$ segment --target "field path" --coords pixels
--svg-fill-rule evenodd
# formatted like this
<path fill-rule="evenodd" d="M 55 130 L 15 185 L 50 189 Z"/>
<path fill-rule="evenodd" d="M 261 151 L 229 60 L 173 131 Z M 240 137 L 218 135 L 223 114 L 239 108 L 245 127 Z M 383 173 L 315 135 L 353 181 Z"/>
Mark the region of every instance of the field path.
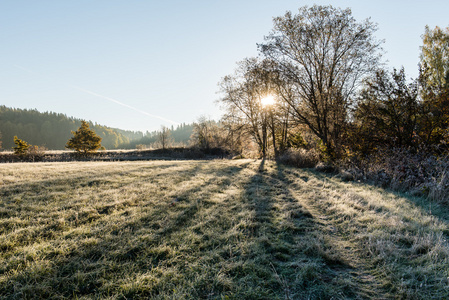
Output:
<path fill-rule="evenodd" d="M 351 234 L 351 229 L 346 226 L 340 226 L 341 221 L 334 219 L 324 207 L 324 203 L 332 200 L 329 194 L 329 188 L 333 189 L 335 186 L 326 188 L 326 179 L 324 179 L 321 186 L 321 182 L 315 182 L 314 186 L 310 184 L 303 185 L 299 184 L 295 184 L 293 188 L 289 188 L 290 192 L 294 197 L 313 217 L 320 226 L 319 231 L 326 238 L 333 249 L 344 263 L 333 269 L 349 273 L 353 282 L 356 283 L 354 287 L 358 297 L 365 298 L 385 299 L 388 291 L 382 288 L 382 283 L 373 276 L 369 267 L 370 263 L 360 256 L 360 245 Z M 307 189 L 306 194 L 311 193 L 310 189 L 314 190 L 315 196 L 304 195 L 301 191 Z M 305 176 L 301 178 L 304 180 Z"/>
<path fill-rule="evenodd" d="M 56 299 L 67 298 L 90 299 L 259 299 L 449 299 L 449 227 L 446 209 L 435 204 L 430 205 L 425 200 L 392 193 L 366 184 L 341 181 L 338 177 L 286 166 L 270 161 L 244 160 L 41 163 L 0 164 L 0 299 Z"/>

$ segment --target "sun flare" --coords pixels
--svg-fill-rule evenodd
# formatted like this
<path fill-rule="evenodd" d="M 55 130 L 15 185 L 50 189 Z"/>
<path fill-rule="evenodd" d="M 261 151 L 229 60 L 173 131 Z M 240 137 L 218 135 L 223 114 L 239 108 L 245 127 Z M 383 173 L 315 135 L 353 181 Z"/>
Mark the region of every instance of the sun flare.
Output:
<path fill-rule="evenodd" d="M 261 103 L 263 107 L 269 106 L 273 105 L 275 101 L 273 96 L 272 95 L 268 95 L 261 99 Z"/>

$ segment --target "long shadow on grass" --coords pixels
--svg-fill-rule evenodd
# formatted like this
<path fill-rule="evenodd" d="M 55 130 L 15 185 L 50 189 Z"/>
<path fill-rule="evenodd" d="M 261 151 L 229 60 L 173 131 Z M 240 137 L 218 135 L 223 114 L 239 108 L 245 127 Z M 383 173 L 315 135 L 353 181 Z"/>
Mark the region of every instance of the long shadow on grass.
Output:
<path fill-rule="evenodd" d="M 91 174 L 60 179 L 56 178 L 36 181 L 31 183 L 27 182 L 13 184 L 0 187 L 0 208 L 4 207 L 6 209 L 0 215 L 1 218 L 8 218 L 23 215 L 22 209 L 26 214 L 27 206 L 22 206 L 16 207 L 13 197 L 22 195 L 24 204 L 30 204 L 29 195 L 36 196 L 38 199 L 49 191 L 56 191 L 67 192 L 67 188 L 73 191 L 84 188 L 96 189 L 101 188 L 118 190 L 124 186 L 129 185 L 129 182 L 122 182 L 115 180 L 113 182 L 107 178 L 114 176 L 119 176 L 119 178 L 135 177 L 131 174 L 140 171 L 157 168 L 159 173 L 153 174 L 157 178 L 166 174 L 173 167 L 178 166 L 177 163 L 158 166 L 152 165 L 126 170 L 122 170 L 119 172 L 104 172 L 100 174 Z M 200 164 L 196 164 L 190 168 L 187 168 L 177 172 L 178 177 L 197 172 L 200 168 Z M 135 176 L 139 180 L 154 180 L 154 178 L 148 177 L 150 175 L 145 174 L 144 178 Z M 71 209 L 71 207 L 61 203 L 61 206 L 65 209 Z M 14 210 L 8 209 L 10 206 L 14 207 Z M 47 201 L 49 199 L 40 199 Z"/>
<path fill-rule="evenodd" d="M 31 183 L 25 182 L 10 184 L 0 187 L 0 197 L 5 198 L 28 191 L 38 193 L 47 189 L 62 186 L 64 190 L 68 184 L 75 189 L 78 187 L 87 187 L 97 186 L 103 184 L 110 184 L 111 182 L 104 179 L 114 175 L 126 176 L 140 170 L 145 170 L 157 168 L 159 169 L 168 169 L 179 165 L 173 162 L 173 164 L 146 166 L 118 172 L 114 171 L 108 172 L 103 172 L 99 174 L 92 174 L 76 176 L 71 176 L 63 179 L 55 178 L 35 181 Z M 180 171 L 184 173 L 192 171 L 187 169 L 187 170 Z M 193 167 L 197 168 L 198 166 Z"/>
<path fill-rule="evenodd" d="M 144 215 L 129 219 L 125 210 L 119 217 L 116 211 L 107 211 L 89 227 L 94 228 L 83 234 L 82 242 L 62 253 L 55 251 L 50 251 L 44 259 L 52 262 L 43 266 L 38 271 L 24 268 L 15 275 L 9 277 L 9 284 L 0 287 L 0 294 L 9 295 L 13 298 L 19 294 L 23 297 L 50 298 L 105 294 L 109 293 L 134 298 L 140 298 L 158 295 L 157 288 L 152 288 L 148 286 L 142 290 L 125 289 L 120 285 L 129 277 L 147 272 L 161 263 L 170 260 L 172 255 L 171 250 L 166 247 L 157 248 L 163 244 L 171 241 L 170 237 L 178 231 L 185 230 L 195 217 L 199 209 L 206 207 L 211 204 L 202 195 L 202 191 L 214 186 L 215 177 L 197 184 L 193 184 L 175 195 L 175 199 L 166 199 L 156 210 L 144 211 Z M 244 169 L 244 165 L 240 167 L 232 166 L 225 168 L 212 170 L 213 174 L 232 177 Z M 176 174 L 178 175 L 202 172 L 200 165 L 195 163 L 195 167 Z M 109 224 L 107 219 L 108 215 L 114 212 L 115 222 Z M 72 235 L 67 235 L 63 239 L 71 239 Z M 178 266 L 181 274 L 182 266 Z M 225 180 L 222 185 L 228 184 Z M 60 241 L 55 241 L 56 246 Z"/>
<path fill-rule="evenodd" d="M 349 194 L 341 180 L 331 175 L 309 170 L 290 170 L 289 178 L 298 177 L 304 174 L 311 178 L 317 179 L 310 188 L 315 190 L 323 199 L 314 205 L 325 214 L 325 210 L 339 200 L 340 195 L 344 201 L 333 213 L 327 214 L 330 220 L 340 231 L 338 238 L 351 239 L 357 242 L 353 245 L 359 250 L 355 254 L 354 260 L 359 260 L 357 273 L 362 275 L 360 283 L 365 287 L 364 291 L 373 297 L 383 295 L 388 298 L 394 297 L 407 298 L 411 295 L 417 298 L 447 298 L 447 289 L 446 276 L 444 272 L 429 271 L 430 267 L 437 270 L 446 263 L 447 253 L 441 245 L 446 243 L 441 234 L 448 236 L 448 226 L 440 226 L 447 223 L 442 211 L 430 213 L 427 209 L 425 200 L 400 193 L 386 190 L 366 183 L 351 183 L 355 186 L 361 186 L 363 190 L 349 188 Z M 365 224 L 363 215 L 375 219 L 377 215 L 381 221 L 371 221 L 372 225 Z M 421 278 L 434 282 L 428 285 L 420 285 Z M 374 190 L 372 201 L 366 193 L 369 188 Z M 336 199 L 326 200 L 328 193 Z M 351 212 L 345 215 L 345 211 L 357 211 L 354 216 Z M 402 278 L 413 278 L 406 282 Z M 378 196 L 386 200 L 376 200 Z M 428 255 L 433 252 L 442 254 Z M 294 184 L 296 189 L 301 186 Z M 364 261 L 364 265 L 359 264 Z"/>
<path fill-rule="evenodd" d="M 82 189 L 84 193 L 94 193 L 102 189 L 116 190 L 118 194 L 122 192 L 121 188 L 131 183 L 125 179 L 134 178 L 134 173 L 155 168 L 154 164 L 142 167 L 99 174 L 94 179 L 90 176 L 79 176 L 69 180 L 51 179 L 30 183 L 22 183 L 0 188 L 0 220 L 7 220 L 11 218 L 32 219 L 33 230 L 28 229 L 30 222 L 14 222 L 13 226 L 0 228 L 0 234 L 7 235 L 15 231 L 10 238 L 15 242 L 5 242 L 0 244 L 0 250 L 5 251 L 12 251 L 18 247 L 30 245 L 42 240 L 51 241 L 64 232 L 74 227 L 79 227 L 106 218 L 115 211 L 125 209 L 129 206 L 137 206 L 133 201 L 116 204 L 105 201 L 84 205 L 85 211 L 80 211 L 80 204 L 75 200 L 67 203 L 63 200 L 56 200 L 46 195 L 55 191 L 64 192 L 70 191 L 75 196 L 78 189 Z M 185 179 L 190 174 L 194 174 L 201 169 L 202 163 L 195 163 L 194 165 L 176 172 L 177 178 Z M 164 175 L 170 168 L 179 165 L 175 163 L 161 166 L 155 176 Z M 118 175 L 126 180 L 122 183 L 118 181 L 117 185 L 110 182 L 107 178 Z M 56 218 L 48 217 L 48 214 L 60 214 L 64 215 L 64 223 Z M 145 173 L 139 181 L 154 180 Z M 48 203 L 49 209 L 46 214 L 42 213 L 46 210 L 44 203 Z M 42 216 L 35 220 L 35 214 L 39 212 Z M 20 199 L 19 203 L 15 198 Z"/>
<path fill-rule="evenodd" d="M 151 215 L 147 215 L 138 220 L 139 223 L 146 224 L 153 223 L 155 218 L 160 219 L 161 213 L 168 208 L 173 211 L 180 212 L 171 217 L 168 223 L 161 222 L 160 224 L 155 226 L 157 236 L 159 241 L 167 238 L 172 234 L 179 230 L 182 230 L 184 225 L 194 218 L 199 209 L 211 207 L 210 206 L 214 204 L 209 199 L 205 198 L 205 194 L 212 191 L 209 189 L 216 189 L 218 172 L 224 175 L 219 177 L 227 177 L 220 185 L 217 189 L 227 189 L 232 179 L 228 177 L 237 176 L 249 163 L 238 166 L 232 166 L 213 170 L 214 174 L 214 177 L 197 185 L 192 185 L 189 189 L 185 190 L 181 193 L 176 193 L 166 204 L 162 206 L 160 210 Z M 196 169 L 195 173 L 200 169 Z"/>
<path fill-rule="evenodd" d="M 329 248 L 332 248 L 321 235 L 322 228 L 318 222 L 290 191 L 288 181 L 284 175 L 282 166 L 267 167 L 265 161 L 262 160 L 255 174 L 249 180 L 245 187 L 245 199 L 248 211 L 252 213 L 252 221 L 245 230 L 248 239 L 252 240 L 252 249 L 248 257 L 242 257 L 248 267 L 243 270 L 231 270 L 243 290 L 258 286 L 256 293 L 245 297 L 259 299 L 325 299 L 347 297 L 354 297 L 357 292 L 351 285 L 345 284 L 344 280 L 350 277 L 351 267 Z"/>

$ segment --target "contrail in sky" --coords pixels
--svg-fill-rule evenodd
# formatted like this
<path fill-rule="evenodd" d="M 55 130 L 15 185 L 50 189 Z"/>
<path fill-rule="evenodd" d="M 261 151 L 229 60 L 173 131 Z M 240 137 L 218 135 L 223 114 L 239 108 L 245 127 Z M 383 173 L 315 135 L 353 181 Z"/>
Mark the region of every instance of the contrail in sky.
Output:
<path fill-rule="evenodd" d="M 154 115 L 134 107 L 124 103 L 112 98 L 108 97 L 80 87 L 73 85 L 65 84 L 65 85 L 83 92 L 94 96 L 100 98 L 104 99 L 117 104 L 128 108 L 150 117 L 159 119 L 166 122 L 176 125 L 179 125 L 179 123 L 157 115 Z M 33 74 L 37 74 L 37 73 L 19 65 L 12 65 L 15 67 L 25 71 Z"/>
<path fill-rule="evenodd" d="M 13 66 L 20 69 L 30 73 L 34 74 L 36 73 L 32 71 L 21 66 L 17 65 L 14 64 Z"/>
<path fill-rule="evenodd" d="M 121 102 L 115 99 L 105 96 L 96 93 L 73 85 L 70 85 L 71 87 L 86 93 L 115 103 L 133 110 L 148 116 L 155 118 L 171 123 L 175 125 L 179 125 L 179 123 L 165 118 L 163 117 L 151 114 L 139 109 L 129 105 Z"/>

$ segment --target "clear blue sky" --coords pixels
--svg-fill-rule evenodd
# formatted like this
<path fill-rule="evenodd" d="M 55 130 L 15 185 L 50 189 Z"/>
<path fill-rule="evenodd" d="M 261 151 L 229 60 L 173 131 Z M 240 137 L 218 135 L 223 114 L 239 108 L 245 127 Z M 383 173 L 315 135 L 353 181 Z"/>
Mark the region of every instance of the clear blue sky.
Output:
<path fill-rule="evenodd" d="M 52 111 L 96 122 L 103 125 L 130 130 L 157 130 L 161 125 L 170 126 L 175 123 L 193 122 L 202 114 L 218 120 L 221 112 L 214 101 L 219 97 L 217 84 L 222 77 L 233 72 L 236 62 L 244 58 L 257 55 L 256 43 L 261 43 L 272 27 L 272 18 L 283 14 L 288 10 L 295 12 L 300 6 L 320 4 L 352 9 L 353 15 L 359 21 L 369 18 L 378 24 L 377 39 L 384 39 L 385 58 L 391 68 L 404 66 L 409 76 L 416 77 L 421 39 L 425 25 L 445 27 L 449 26 L 449 1 L 394 1 L 348 1 L 236 0 L 145 1 L 85 0 L 46 1 L 0 0 L 0 104 L 12 107 Z"/>

